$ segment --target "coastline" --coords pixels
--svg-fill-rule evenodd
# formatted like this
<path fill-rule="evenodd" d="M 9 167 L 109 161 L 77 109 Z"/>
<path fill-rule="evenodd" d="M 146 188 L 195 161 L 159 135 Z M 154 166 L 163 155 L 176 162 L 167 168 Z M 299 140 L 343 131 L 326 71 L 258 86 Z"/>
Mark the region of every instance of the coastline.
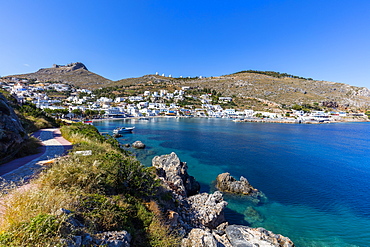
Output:
<path fill-rule="evenodd" d="M 190 174 L 200 181 L 202 185 L 206 185 L 204 192 L 208 192 L 209 180 L 214 180 L 215 175 L 228 170 L 232 172 L 234 176 L 247 175 L 251 178 L 256 176 L 254 170 L 258 169 L 257 162 L 273 167 L 274 171 L 269 173 L 270 169 L 264 169 L 263 176 L 267 176 L 266 182 L 276 181 L 272 184 L 279 184 L 279 194 L 287 195 L 283 199 L 293 195 L 296 190 L 312 196 L 302 200 L 303 205 L 309 200 L 312 206 L 318 201 L 316 197 L 320 198 L 320 193 L 314 196 L 310 191 L 304 189 L 305 182 L 300 183 L 298 188 L 294 188 L 287 192 L 286 188 L 291 186 L 280 186 L 276 175 L 281 174 L 284 180 L 289 179 L 291 174 L 307 174 L 316 181 L 330 179 L 330 173 L 326 174 L 326 170 L 332 168 L 337 172 L 338 165 L 346 171 L 341 175 L 349 174 L 352 170 L 341 157 L 351 158 L 350 154 L 342 156 L 351 149 L 346 146 L 348 142 L 347 130 L 368 129 L 369 124 L 351 124 L 355 121 L 335 122 L 343 124 L 325 125 L 247 124 L 235 124 L 229 119 L 219 119 L 220 121 L 204 118 L 199 118 L 192 120 L 177 120 L 172 117 L 171 121 L 166 118 L 148 121 L 153 125 L 144 132 L 139 131 L 134 135 L 128 135 L 127 140 L 123 141 L 128 143 L 139 139 L 153 148 L 155 144 L 166 143 L 158 149 L 158 155 L 179 151 L 178 155 L 189 164 Z M 255 227 L 262 226 L 276 233 L 282 234 L 291 238 L 297 246 L 307 246 L 301 242 L 318 243 L 317 239 L 322 238 L 323 243 L 330 243 L 326 246 L 347 246 L 342 243 L 352 243 L 345 235 L 335 242 L 331 236 L 337 236 L 338 232 L 343 231 L 344 227 L 329 224 L 333 218 L 319 211 L 329 209 L 325 207 L 321 210 L 312 209 L 308 206 L 298 206 L 293 201 L 291 205 L 276 203 L 281 195 L 277 195 L 278 199 L 270 197 L 270 203 L 263 206 L 259 205 L 256 210 L 262 217 L 258 218 L 248 215 Z M 220 139 L 211 131 L 206 135 L 196 135 L 200 132 L 190 132 L 191 136 L 182 130 L 182 124 L 172 127 L 174 123 L 194 124 L 199 121 L 200 125 L 195 129 L 208 132 L 207 122 L 213 126 L 217 124 L 214 130 L 222 132 L 229 136 L 232 145 L 228 146 L 224 139 Z M 234 224 L 242 224 L 245 208 L 241 206 L 241 202 L 232 198 L 226 197 L 225 200 L 229 202 L 236 213 L 232 215 L 228 208 L 226 217 Z M 284 164 L 271 166 L 273 154 L 258 155 L 256 159 L 252 152 L 261 151 L 252 147 L 261 144 L 273 147 L 271 153 L 284 154 Z M 320 224 L 328 224 L 327 228 L 319 230 L 312 226 L 315 221 L 301 222 L 296 219 L 305 215 L 314 215 L 313 219 L 317 219 Z M 99 124 L 106 128 L 111 128 L 115 125 L 141 125 L 146 128 L 147 122 L 135 121 L 110 122 L 111 124 Z M 181 130 L 182 133 L 177 133 L 176 138 L 182 137 L 187 138 L 196 137 L 194 141 L 183 141 L 181 146 L 173 145 L 171 130 Z M 224 150 L 230 152 L 232 159 L 223 159 L 221 155 L 216 159 L 222 161 L 217 164 L 213 156 L 223 152 L 215 149 L 215 145 L 221 147 L 225 146 Z M 235 156 L 237 152 L 236 147 L 246 147 L 247 152 L 252 154 L 242 159 L 247 162 L 243 163 Z M 163 134 L 171 137 L 167 138 L 157 138 L 152 141 L 146 139 L 145 135 L 151 136 L 152 134 L 159 135 Z M 236 143 L 232 136 L 239 137 L 246 136 L 243 146 Z M 345 212 L 343 217 L 337 217 L 347 223 L 353 215 L 349 212 Z M 266 132 L 270 133 L 263 139 L 251 133 L 250 130 L 262 134 Z M 260 184 L 255 185 L 268 194 L 272 193 Z M 148 160 L 146 151 L 140 151 L 143 155 L 138 158 Z M 210 147 L 211 153 L 218 153 L 204 157 L 204 153 Z M 201 149 L 195 154 L 189 151 L 189 147 Z M 222 165 L 227 163 L 235 163 L 234 168 L 231 164 L 227 170 Z M 336 204 L 335 199 L 329 198 L 335 205 L 343 206 L 341 203 Z M 309 235 L 311 231 L 317 234 L 317 238 Z M 288 220 L 294 223 L 298 227 L 291 227 Z M 244 168 L 240 168 L 241 164 L 251 164 Z M 322 176 L 317 171 L 321 171 L 327 175 Z M 204 145 L 205 141 L 209 141 L 211 145 Z M 181 152 L 182 148 L 191 154 Z M 164 122 L 163 129 L 160 125 Z M 337 149 L 336 153 L 330 152 Z M 287 141 L 281 143 L 281 139 Z M 309 154 L 315 153 L 314 157 Z M 319 202 L 316 206 L 321 207 Z M 306 156 L 305 160 L 300 159 Z M 341 133 L 345 133 L 342 138 Z M 293 148 L 291 153 L 289 148 Z M 353 161 L 351 165 L 357 163 Z M 156 130 L 165 130 L 160 132 Z"/>
<path fill-rule="evenodd" d="M 227 118 L 230 120 L 236 122 L 242 122 L 265 123 L 273 123 L 296 124 L 318 124 L 341 123 L 359 123 L 370 122 L 370 120 L 369 119 L 357 118 L 346 118 L 338 120 L 326 121 L 321 122 L 317 121 L 299 121 L 296 119 L 273 119 L 263 118 L 265 119 L 257 118 L 249 118 L 245 119 L 235 118 Z M 114 118 L 108 118 L 92 119 L 89 121 L 96 122 L 108 121 L 127 120 L 139 120 L 145 118 L 145 119 L 166 118 L 205 118 L 214 119 L 211 117 L 198 117 L 178 116 L 150 116 L 146 117 L 136 117 Z"/>

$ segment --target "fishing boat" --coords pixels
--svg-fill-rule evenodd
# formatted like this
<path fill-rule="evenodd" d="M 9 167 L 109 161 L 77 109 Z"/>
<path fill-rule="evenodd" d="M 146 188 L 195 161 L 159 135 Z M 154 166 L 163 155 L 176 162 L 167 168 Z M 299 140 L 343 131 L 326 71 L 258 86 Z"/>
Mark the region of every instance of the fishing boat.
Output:
<path fill-rule="evenodd" d="M 115 134 L 131 133 L 135 128 L 136 127 L 119 127 L 113 130 L 114 135 Z"/>

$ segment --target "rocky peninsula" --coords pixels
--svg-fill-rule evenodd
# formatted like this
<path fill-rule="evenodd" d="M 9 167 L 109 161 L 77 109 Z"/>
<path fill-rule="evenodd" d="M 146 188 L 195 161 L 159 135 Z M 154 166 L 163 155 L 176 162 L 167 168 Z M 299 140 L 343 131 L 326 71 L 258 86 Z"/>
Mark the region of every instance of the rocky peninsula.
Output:
<path fill-rule="evenodd" d="M 243 246 L 270 246 L 293 247 L 294 243 L 290 239 L 279 234 L 275 234 L 263 228 L 252 228 L 247 226 L 237 225 L 230 225 L 225 218 L 224 213 L 227 203 L 223 198 L 222 192 L 206 193 L 197 194 L 200 188 L 198 183 L 193 177 L 188 175 L 186 162 L 181 162 L 175 152 L 167 155 L 157 156 L 153 158 L 152 164 L 157 170 L 157 174 L 161 180 L 163 186 L 172 197 L 172 204 L 168 204 L 167 212 L 169 225 L 183 236 L 181 247 L 199 246 L 197 247 L 215 247 L 222 246 L 226 247 Z M 217 187 L 221 190 L 249 195 L 254 193 L 258 193 L 258 190 L 252 187 L 244 177 L 237 181 L 227 173 L 217 176 L 218 185 Z"/>

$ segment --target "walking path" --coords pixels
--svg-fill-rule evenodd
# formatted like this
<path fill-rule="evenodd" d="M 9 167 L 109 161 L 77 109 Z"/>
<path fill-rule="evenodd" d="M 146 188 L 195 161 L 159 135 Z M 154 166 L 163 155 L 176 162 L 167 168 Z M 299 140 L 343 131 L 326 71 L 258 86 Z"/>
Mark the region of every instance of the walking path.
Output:
<path fill-rule="evenodd" d="M 42 152 L 37 154 L 28 156 L 13 160 L 7 163 L 0 165 L 0 179 L 2 183 L 2 187 L 6 186 L 12 183 L 19 184 L 25 182 L 37 174 L 43 169 L 43 165 L 52 159 L 63 155 L 72 147 L 71 143 L 66 140 L 62 137 L 59 129 L 53 128 L 55 129 L 42 129 L 34 133 L 34 136 L 42 141 Z"/>

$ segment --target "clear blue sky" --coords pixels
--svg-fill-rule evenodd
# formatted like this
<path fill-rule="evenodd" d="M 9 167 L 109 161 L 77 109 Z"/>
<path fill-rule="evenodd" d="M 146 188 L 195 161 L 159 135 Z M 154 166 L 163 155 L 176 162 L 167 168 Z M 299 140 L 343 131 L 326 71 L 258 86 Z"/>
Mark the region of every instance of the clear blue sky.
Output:
<path fill-rule="evenodd" d="M 41 68 L 50 67 L 54 64 L 66 64 L 72 62 L 83 62 L 89 70 L 113 80 L 140 76 L 157 72 L 179 76 L 218 76 L 249 69 L 278 71 L 315 79 L 347 83 L 352 85 L 370 87 L 370 0 L 364 0 L 214 0 L 210 1 L 178 0 L 146 0 L 118 1 L 88 0 L 69 1 L 13 0 L 0 3 L 0 76 L 33 72 Z"/>

